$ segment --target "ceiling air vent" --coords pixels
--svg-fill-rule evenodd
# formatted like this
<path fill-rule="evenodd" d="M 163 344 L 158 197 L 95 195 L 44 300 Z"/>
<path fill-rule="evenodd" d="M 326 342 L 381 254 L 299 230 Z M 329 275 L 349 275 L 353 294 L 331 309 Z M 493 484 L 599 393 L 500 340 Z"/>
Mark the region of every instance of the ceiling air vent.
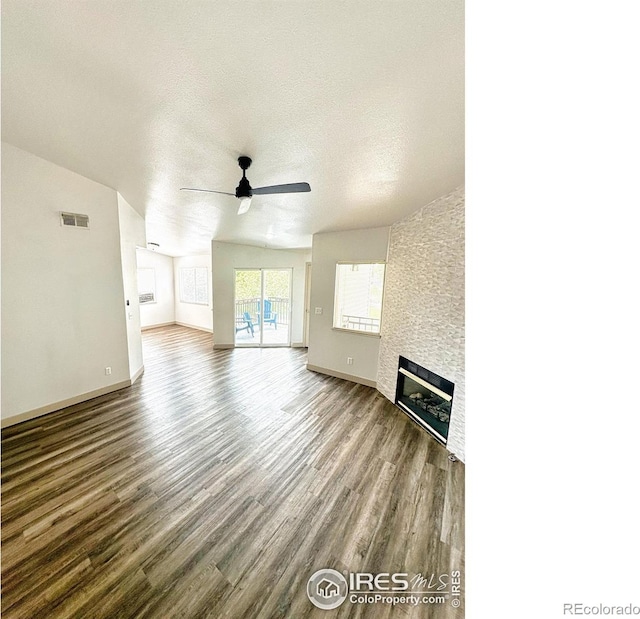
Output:
<path fill-rule="evenodd" d="M 89 229 L 89 218 L 87 215 L 71 213 L 61 212 L 61 225 Z"/>

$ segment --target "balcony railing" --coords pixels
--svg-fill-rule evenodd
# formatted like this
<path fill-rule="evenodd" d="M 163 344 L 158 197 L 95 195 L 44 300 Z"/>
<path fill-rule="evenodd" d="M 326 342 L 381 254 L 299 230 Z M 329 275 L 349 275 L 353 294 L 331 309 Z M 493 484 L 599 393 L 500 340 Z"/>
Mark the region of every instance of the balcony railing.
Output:
<path fill-rule="evenodd" d="M 257 328 L 259 324 L 258 316 L 260 312 L 260 298 L 238 299 L 235 304 L 235 311 L 236 323 L 242 322 L 245 312 L 249 314 L 251 318 L 255 323 Z M 288 325 L 289 319 L 289 299 L 277 297 L 268 297 L 266 298 L 271 304 L 271 314 L 277 314 L 277 325 Z"/>
<path fill-rule="evenodd" d="M 341 328 L 366 332 L 379 333 L 380 329 L 380 319 L 348 315 L 341 315 Z"/>

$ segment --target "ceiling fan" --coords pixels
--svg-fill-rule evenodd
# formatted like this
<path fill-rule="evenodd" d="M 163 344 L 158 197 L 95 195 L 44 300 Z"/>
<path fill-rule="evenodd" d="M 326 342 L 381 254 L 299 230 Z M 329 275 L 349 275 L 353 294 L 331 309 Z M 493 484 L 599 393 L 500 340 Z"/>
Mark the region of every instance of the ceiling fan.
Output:
<path fill-rule="evenodd" d="M 295 183 L 276 185 L 256 188 L 252 188 L 246 176 L 246 171 L 250 166 L 252 162 L 251 158 L 241 155 L 238 159 L 238 164 L 243 171 L 243 175 L 234 193 L 206 189 L 188 188 L 184 187 L 179 189 L 186 191 L 195 191 L 215 193 L 234 196 L 240 199 L 240 205 L 238 211 L 238 215 L 246 213 L 249 209 L 253 195 L 277 194 L 282 193 L 307 192 L 311 191 L 309 183 Z"/>

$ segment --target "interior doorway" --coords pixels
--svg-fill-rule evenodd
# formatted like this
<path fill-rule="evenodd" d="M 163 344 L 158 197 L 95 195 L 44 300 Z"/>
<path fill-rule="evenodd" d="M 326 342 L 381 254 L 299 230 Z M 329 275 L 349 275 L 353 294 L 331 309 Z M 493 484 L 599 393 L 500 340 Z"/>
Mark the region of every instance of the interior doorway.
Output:
<path fill-rule="evenodd" d="M 291 346 L 291 292 L 292 268 L 281 269 L 235 269 L 234 303 L 235 321 L 235 346 Z"/>

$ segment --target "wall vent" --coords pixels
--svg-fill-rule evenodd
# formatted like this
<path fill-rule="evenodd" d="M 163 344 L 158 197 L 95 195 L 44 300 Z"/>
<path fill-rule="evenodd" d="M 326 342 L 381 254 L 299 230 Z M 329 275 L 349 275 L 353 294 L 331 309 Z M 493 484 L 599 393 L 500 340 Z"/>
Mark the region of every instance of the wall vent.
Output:
<path fill-rule="evenodd" d="M 74 213 L 60 212 L 61 220 L 61 225 L 81 228 L 88 229 L 89 227 L 89 218 L 87 215 Z"/>

